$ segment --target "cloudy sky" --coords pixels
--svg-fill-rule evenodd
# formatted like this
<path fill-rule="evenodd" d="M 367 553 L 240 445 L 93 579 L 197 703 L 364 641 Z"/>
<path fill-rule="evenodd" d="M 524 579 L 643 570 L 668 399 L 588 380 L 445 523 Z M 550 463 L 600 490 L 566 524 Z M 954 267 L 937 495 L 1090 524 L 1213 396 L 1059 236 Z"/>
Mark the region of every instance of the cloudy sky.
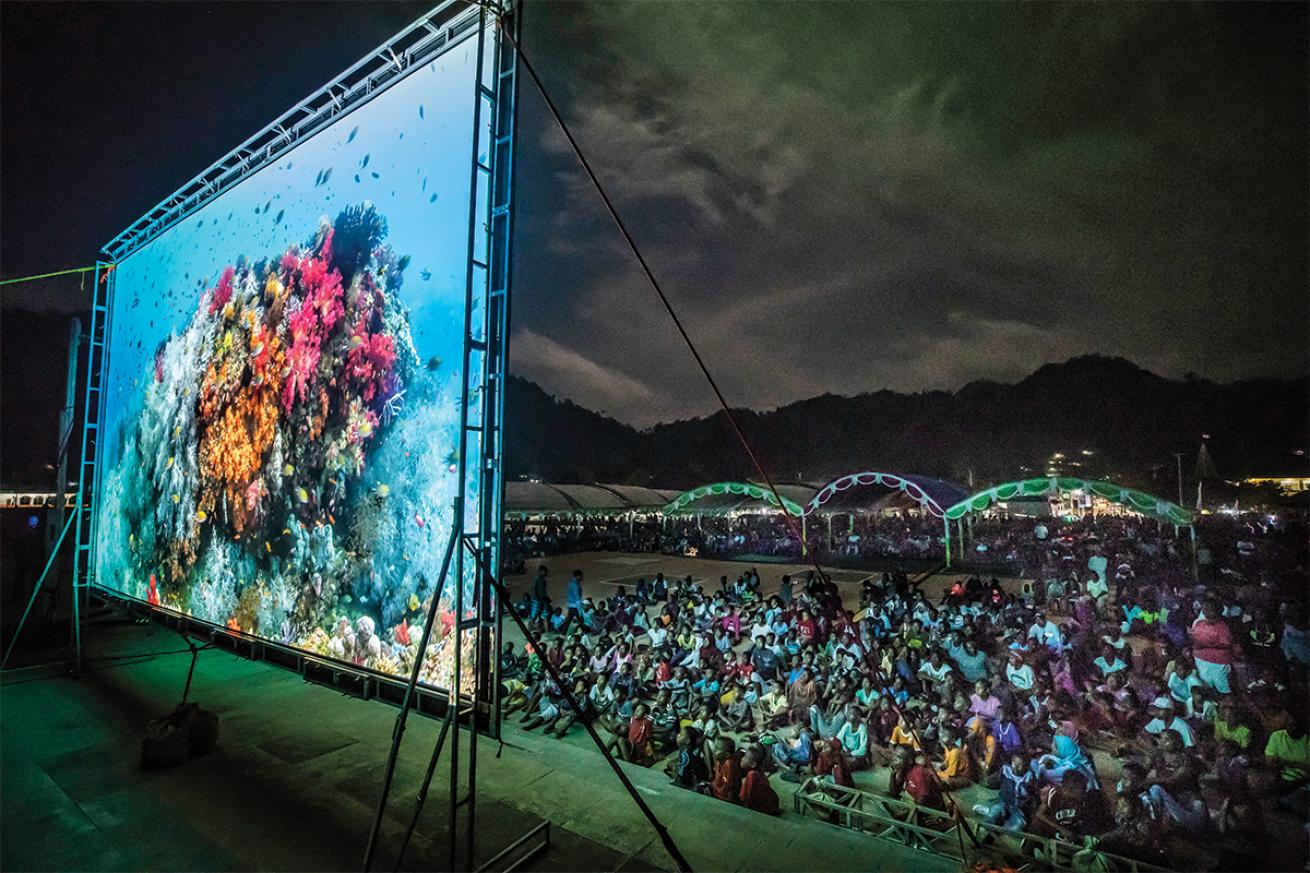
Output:
<path fill-rule="evenodd" d="M 1307 368 L 1307 12 L 1300 4 L 637 3 L 531 2 L 524 44 L 733 404 L 766 408 L 820 393 L 955 388 L 973 379 L 1015 380 L 1048 362 L 1087 352 L 1121 355 L 1165 375 L 1199 374 L 1216 379 L 1304 374 Z M 3 274 L 76 264 L 157 199 L 423 10 L 423 4 L 332 4 L 333 15 L 306 14 L 307 4 L 190 4 L 139 7 L 5 4 Z M 710 412 L 714 400 L 534 91 L 525 80 L 521 113 L 512 367 L 557 394 L 639 425 Z M 139 26 L 147 10 L 158 27 Z"/>
<path fill-rule="evenodd" d="M 1304 8 L 1235 4 L 923 4 L 608 3 L 564 6 L 529 19 L 527 48 L 733 403 L 764 408 L 819 393 L 956 387 L 975 378 L 1014 380 L 1044 363 L 1087 352 L 1121 355 L 1169 376 L 1194 371 L 1217 379 L 1303 373 L 1307 365 L 1306 57 Z M 544 171 L 522 181 L 514 365 L 553 391 L 638 424 L 709 411 L 714 402 L 535 94 L 524 101 L 525 154 L 539 147 Z"/>

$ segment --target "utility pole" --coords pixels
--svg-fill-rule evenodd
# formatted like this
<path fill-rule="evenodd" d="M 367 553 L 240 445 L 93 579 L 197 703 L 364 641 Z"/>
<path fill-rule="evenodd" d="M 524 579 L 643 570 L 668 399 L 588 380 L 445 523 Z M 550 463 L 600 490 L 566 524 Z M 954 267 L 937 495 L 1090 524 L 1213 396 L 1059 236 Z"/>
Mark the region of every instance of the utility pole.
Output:
<path fill-rule="evenodd" d="M 1178 497 L 1178 505 L 1182 506 L 1184 501 L 1183 492 L 1183 476 L 1182 472 L 1181 459 L 1185 453 L 1181 452 L 1174 453 L 1177 463 Z"/>

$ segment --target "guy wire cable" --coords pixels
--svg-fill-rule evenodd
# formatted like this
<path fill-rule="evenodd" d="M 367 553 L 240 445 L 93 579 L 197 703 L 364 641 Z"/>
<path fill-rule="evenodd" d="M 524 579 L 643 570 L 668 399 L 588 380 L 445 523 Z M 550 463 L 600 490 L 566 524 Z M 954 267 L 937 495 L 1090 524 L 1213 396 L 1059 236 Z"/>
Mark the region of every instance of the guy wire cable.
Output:
<path fill-rule="evenodd" d="M 512 46 L 577 158 L 649 282 L 712 390 L 730 426 L 756 470 L 768 486 L 782 512 L 783 520 L 807 554 L 803 535 L 793 516 L 787 511 L 781 494 L 739 425 L 723 393 L 629 231 L 554 102 L 524 51 L 506 28 L 499 27 L 501 34 Z M 967 823 L 951 792 L 941 789 L 955 811 L 959 823 L 977 848 L 982 845 L 973 830 Z M 475 0 L 463 0 L 469 4 L 492 11 L 500 24 L 499 12 L 493 4 L 480 3 Z M 818 561 L 810 554 L 810 561 L 821 579 L 828 578 Z M 925 755 L 927 751 L 916 730 L 912 734 Z M 941 783 L 930 766 L 929 770 L 940 789 Z M 881 670 L 874 669 L 881 677 Z"/>

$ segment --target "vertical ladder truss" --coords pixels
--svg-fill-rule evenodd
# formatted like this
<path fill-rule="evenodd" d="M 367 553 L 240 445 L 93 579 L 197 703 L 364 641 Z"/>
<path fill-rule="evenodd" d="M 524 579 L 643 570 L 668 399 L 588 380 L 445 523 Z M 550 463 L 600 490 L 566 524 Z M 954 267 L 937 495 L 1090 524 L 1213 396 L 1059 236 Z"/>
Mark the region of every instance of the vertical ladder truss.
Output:
<path fill-rule="evenodd" d="M 507 34 L 517 40 L 520 16 L 516 0 L 501 0 L 480 7 L 471 172 L 462 417 L 459 458 L 461 495 L 477 494 L 478 501 L 457 500 L 457 512 L 462 512 L 463 530 L 453 572 L 456 583 L 454 603 L 459 631 L 455 652 L 454 690 L 460 688 L 463 633 L 475 633 L 472 694 L 465 702 L 458 693 L 450 696 L 456 722 L 467 714 L 470 727 L 465 796 L 458 799 L 460 730 L 450 733 L 450 866 L 456 870 L 455 840 L 457 808 L 466 805 L 466 861 L 472 866 L 475 831 L 478 729 L 481 721 L 493 736 L 500 736 L 499 665 L 500 613 L 495 593 L 481 571 L 499 574 L 503 462 L 503 418 L 511 273 L 511 216 L 514 126 L 517 91 L 517 56 Z M 472 603 L 465 602 L 464 579 L 471 580 Z"/>
<path fill-rule="evenodd" d="M 89 332 L 85 340 L 86 352 L 82 439 L 78 470 L 74 525 L 75 531 L 71 629 L 76 671 L 81 672 L 81 612 L 86 607 L 94 580 L 99 475 L 98 454 L 101 444 L 106 399 L 104 382 L 108 357 L 106 344 L 109 334 L 114 284 L 113 264 L 98 260 L 94 276 Z"/>
<path fill-rule="evenodd" d="M 473 602 L 456 603 L 461 632 L 476 631 L 477 708 L 486 713 L 489 730 L 498 736 L 497 665 L 496 643 L 499 635 L 499 614 L 493 590 L 477 574 L 479 564 L 490 572 L 499 572 L 502 482 L 504 382 L 507 362 L 507 332 L 509 312 L 511 212 L 516 76 L 516 57 L 511 44 L 501 35 L 501 28 L 517 28 L 518 17 L 507 4 L 505 13 L 495 20 L 484 7 L 477 56 L 478 73 L 475 96 L 466 305 L 460 473 L 465 493 L 478 495 L 479 501 L 466 501 L 462 534 L 464 548 L 456 559 L 455 580 L 472 579 Z M 463 602 L 462 588 L 453 599 Z"/>

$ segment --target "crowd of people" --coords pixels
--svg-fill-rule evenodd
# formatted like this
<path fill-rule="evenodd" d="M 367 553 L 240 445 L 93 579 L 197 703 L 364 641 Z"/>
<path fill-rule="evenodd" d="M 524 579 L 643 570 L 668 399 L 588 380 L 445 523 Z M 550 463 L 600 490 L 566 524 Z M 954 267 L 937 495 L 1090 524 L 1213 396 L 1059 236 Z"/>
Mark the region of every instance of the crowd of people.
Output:
<path fill-rule="evenodd" d="M 596 724 L 615 754 L 638 764 L 662 764 L 675 785 L 776 815 L 779 795 L 769 777 L 857 786 L 1028 833 L 1095 842 L 1099 850 L 1177 866 L 1180 851 L 1205 844 L 1220 852 L 1227 869 L 1261 865 L 1272 835 L 1305 843 L 1308 804 L 1307 669 L 1310 665 L 1304 527 L 1261 530 L 1237 520 L 1207 536 L 1211 558 L 1194 570 L 1189 552 L 1154 522 L 1106 518 L 1030 528 L 1018 548 L 1037 565 L 1027 585 L 960 576 L 939 596 L 930 597 L 897 571 L 845 592 L 824 575 L 786 576 L 767 587 L 756 569 L 711 585 L 657 575 L 603 599 L 587 598 L 581 570 L 571 574 L 563 606 L 551 603 L 545 566 L 515 607 L 548 641 L 540 651 L 507 644 L 500 663 L 508 709 L 527 728 L 565 737 L 581 718 Z M 544 668 L 548 661 L 563 680 L 562 688 Z"/>

